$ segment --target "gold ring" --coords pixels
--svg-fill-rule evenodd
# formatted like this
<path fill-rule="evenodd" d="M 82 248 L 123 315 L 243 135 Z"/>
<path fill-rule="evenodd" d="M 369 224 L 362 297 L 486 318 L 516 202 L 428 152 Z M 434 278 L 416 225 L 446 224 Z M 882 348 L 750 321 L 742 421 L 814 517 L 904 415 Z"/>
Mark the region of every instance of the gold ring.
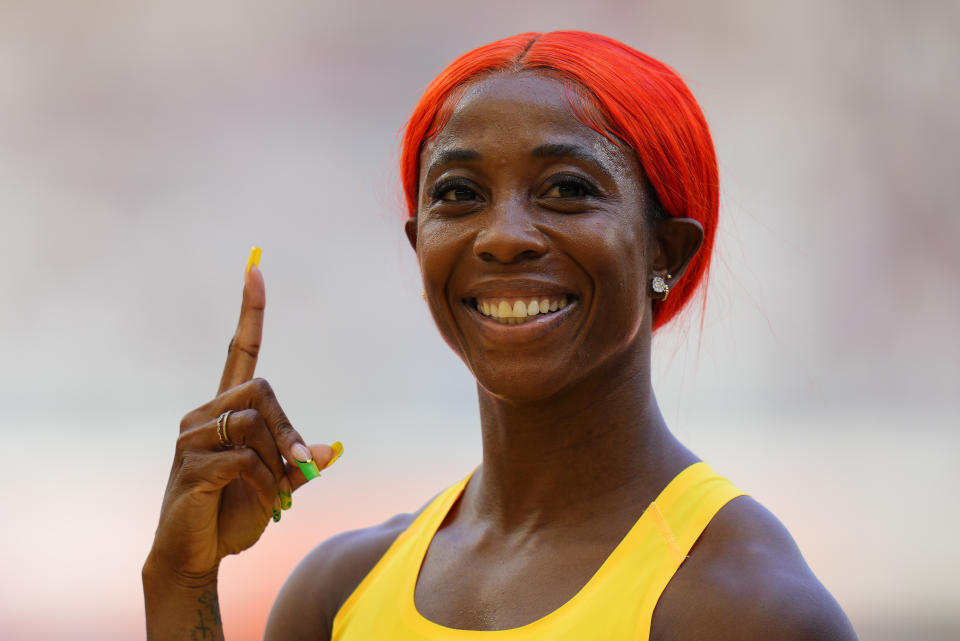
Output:
<path fill-rule="evenodd" d="M 221 446 L 225 447 L 229 447 L 233 445 L 229 438 L 227 431 L 227 426 L 230 414 L 232 413 L 232 410 L 228 410 L 220 415 L 217 420 L 217 435 Z"/>

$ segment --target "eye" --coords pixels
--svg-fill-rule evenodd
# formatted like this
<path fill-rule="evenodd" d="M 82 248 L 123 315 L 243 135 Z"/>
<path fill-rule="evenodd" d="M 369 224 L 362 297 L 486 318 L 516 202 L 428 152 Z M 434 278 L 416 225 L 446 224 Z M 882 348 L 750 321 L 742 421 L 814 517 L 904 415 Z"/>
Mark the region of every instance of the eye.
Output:
<path fill-rule="evenodd" d="M 544 195 L 544 197 L 551 198 L 582 198 L 593 195 L 594 191 L 590 185 L 585 181 L 575 177 L 565 176 L 557 180 Z"/>
<path fill-rule="evenodd" d="M 459 186 L 450 189 L 440 195 L 440 200 L 453 201 L 460 201 L 473 199 L 477 196 L 473 190 L 466 187 Z"/>
<path fill-rule="evenodd" d="M 438 201 L 455 202 L 469 201 L 478 199 L 478 194 L 467 183 L 457 180 L 445 181 L 437 185 L 431 192 L 433 199 Z"/>

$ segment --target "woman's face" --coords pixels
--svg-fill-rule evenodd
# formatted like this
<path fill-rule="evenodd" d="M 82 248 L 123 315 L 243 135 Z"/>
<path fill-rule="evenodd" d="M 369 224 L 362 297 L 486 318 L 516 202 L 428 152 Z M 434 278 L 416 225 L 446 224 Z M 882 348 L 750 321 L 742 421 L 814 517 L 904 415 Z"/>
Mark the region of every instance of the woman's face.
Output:
<path fill-rule="evenodd" d="M 633 152 L 622 149 L 571 116 L 558 81 L 526 72 L 492 75 L 469 86 L 443 130 L 425 145 L 421 154 L 418 216 L 407 227 L 415 245 L 430 309 L 444 338 L 469 367 L 483 388 L 499 397 L 520 401 L 547 399 L 601 368 L 616 366 L 627 351 L 648 344 L 651 307 L 647 293 L 652 255 L 657 249 L 649 216 L 653 206 Z"/>

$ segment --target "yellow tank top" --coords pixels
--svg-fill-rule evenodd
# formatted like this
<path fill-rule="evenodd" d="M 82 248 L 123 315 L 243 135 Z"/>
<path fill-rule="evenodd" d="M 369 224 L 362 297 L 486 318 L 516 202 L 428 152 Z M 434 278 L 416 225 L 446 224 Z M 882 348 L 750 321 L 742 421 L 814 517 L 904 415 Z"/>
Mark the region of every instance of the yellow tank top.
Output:
<path fill-rule="evenodd" d="M 554 611 L 524 626 L 504 630 L 478 631 L 448 628 L 428 620 L 417 611 L 414 602 L 414 592 L 420 568 L 432 538 L 467 483 L 468 477 L 437 496 L 394 542 L 339 610 L 333 622 L 332 641 L 425 641 L 442 640 L 531 641 L 536 640 L 581 641 L 585 639 L 624 640 L 648 640 L 653 610 L 663 590 L 713 516 L 730 500 L 742 494 L 731 482 L 715 474 L 707 464 L 701 462 L 692 465 L 676 476 L 646 510 L 597 571 L 575 596 Z"/>

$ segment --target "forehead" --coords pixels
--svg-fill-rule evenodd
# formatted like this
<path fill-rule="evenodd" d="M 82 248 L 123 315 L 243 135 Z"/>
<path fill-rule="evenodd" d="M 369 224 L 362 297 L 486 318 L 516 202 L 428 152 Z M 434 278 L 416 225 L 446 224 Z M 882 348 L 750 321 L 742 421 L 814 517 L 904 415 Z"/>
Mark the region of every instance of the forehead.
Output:
<path fill-rule="evenodd" d="M 444 151 L 460 148 L 501 152 L 529 150 L 545 144 L 568 144 L 589 149 L 614 172 L 629 172 L 636 169 L 632 151 L 615 145 L 605 136 L 582 123 L 574 117 L 565 92 L 569 91 L 560 81 L 530 72 L 493 74 L 470 84 L 456 103 L 444 128 L 424 146 L 420 157 L 422 171 L 430 165 L 431 158 Z"/>

